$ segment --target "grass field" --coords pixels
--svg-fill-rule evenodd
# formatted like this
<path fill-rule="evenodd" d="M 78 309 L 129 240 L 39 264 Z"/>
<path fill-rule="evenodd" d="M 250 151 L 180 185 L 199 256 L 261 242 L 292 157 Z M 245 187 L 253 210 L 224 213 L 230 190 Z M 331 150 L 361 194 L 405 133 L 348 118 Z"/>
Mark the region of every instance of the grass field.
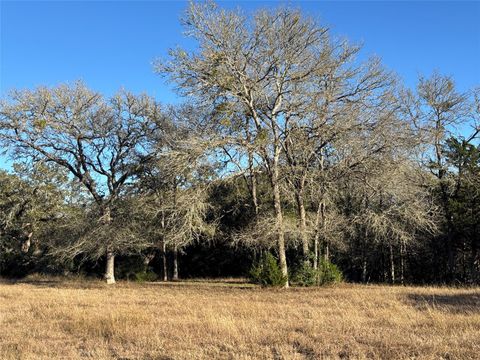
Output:
<path fill-rule="evenodd" d="M 0 359 L 267 359 L 358 359 L 367 358 L 390 359 L 478 359 L 480 355 L 480 289 L 468 289 L 345 285 L 316 289 L 291 288 L 287 290 L 258 288 L 238 282 L 184 282 L 171 284 L 155 283 L 119 283 L 108 287 L 100 282 L 51 279 L 35 279 L 19 283 L 0 281 Z"/>

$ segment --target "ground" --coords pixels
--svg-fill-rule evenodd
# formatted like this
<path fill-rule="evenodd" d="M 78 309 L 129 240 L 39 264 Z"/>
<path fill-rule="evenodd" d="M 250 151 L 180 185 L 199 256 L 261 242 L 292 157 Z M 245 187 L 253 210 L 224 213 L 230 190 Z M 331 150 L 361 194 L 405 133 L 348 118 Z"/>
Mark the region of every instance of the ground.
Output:
<path fill-rule="evenodd" d="M 318 288 L 264 289 L 236 281 L 195 281 L 175 283 L 132 283 L 122 282 L 109 286 L 96 281 L 33 278 L 20 282 L 0 281 L 0 359 L 6 359 L 292 359 L 358 359 L 367 358 L 390 359 L 478 359 L 480 352 L 480 288 L 461 289 L 438 287 L 369 286 L 345 284 L 333 287 Z"/>

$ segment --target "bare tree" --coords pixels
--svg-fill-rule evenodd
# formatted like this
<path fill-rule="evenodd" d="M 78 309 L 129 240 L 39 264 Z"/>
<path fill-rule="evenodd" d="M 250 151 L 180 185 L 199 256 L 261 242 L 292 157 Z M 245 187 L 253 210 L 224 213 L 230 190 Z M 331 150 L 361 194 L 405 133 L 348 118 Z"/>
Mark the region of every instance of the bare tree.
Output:
<path fill-rule="evenodd" d="M 205 129 L 201 130 L 193 117 L 200 116 L 200 112 L 187 105 L 171 108 L 169 119 L 170 123 L 165 132 L 161 134 L 157 132 L 152 140 L 156 149 L 156 156 L 155 161 L 150 163 L 141 174 L 139 186 L 139 194 L 142 199 L 146 222 L 145 226 L 148 230 L 154 248 L 161 248 L 164 268 L 164 281 L 167 277 L 166 252 L 168 248 L 172 251 L 173 259 L 173 280 L 179 280 L 179 268 L 178 255 L 183 248 L 195 241 L 202 239 L 208 240 L 213 236 L 215 229 L 215 222 L 206 223 L 206 217 L 210 207 L 208 200 L 209 191 L 208 184 L 214 173 L 212 160 L 208 149 L 208 145 L 210 133 L 203 134 Z"/>
<path fill-rule="evenodd" d="M 100 95 L 88 89 L 81 82 L 71 86 L 63 85 L 53 88 L 39 88 L 33 91 L 13 91 L 10 98 L 2 103 L 0 113 L 1 141 L 9 147 L 14 158 L 27 158 L 37 161 L 52 162 L 67 169 L 88 191 L 92 199 L 99 209 L 99 224 L 107 226 L 112 222 L 112 206 L 121 194 L 128 182 L 134 178 L 142 166 L 152 158 L 153 149 L 147 142 L 148 136 L 159 127 L 162 117 L 159 104 L 145 95 L 137 96 L 124 91 L 107 100 Z M 112 238 L 106 238 L 98 241 L 97 247 L 106 257 L 105 279 L 110 283 L 114 283 L 114 254 L 121 253 L 124 242 L 119 242 Z"/>
<path fill-rule="evenodd" d="M 429 78 L 420 77 L 418 85 L 418 95 L 407 94 L 405 111 L 413 120 L 423 134 L 426 147 L 423 155 L 426 166 L 436 178 L 443 210 L 446 230 L 445 242 L 447 253 L 447 270 L 449 281 L 453 280 L 455 269 L 455 256 L 453 215 L 449 205 L 449 182 L 446 176 L 448 171 L 447 159 L 443 150 L 446 141 L 459 124 L 466 123 L 472 118 L 471 108 L 468 103 L 469 99 L 468 94 L 457 92 L 453 78 L 435 73 Z"/>
<path fill-rule="evenodd" d="M 293 132 L 304 126 L 305 120 L 313 117 L 312 103 L 318 108 L 327 100 L 318 93 L 324 93 L 326 77 L 338 75 L 334 84 L 342 89 L 333 93 L 335 100 L 347 103 L 362 96 L 363 92 L 383 86 L 387 80 L 374 62 L 358 69 L 344 69 L 336 73 L 332 66 L 341 67 L 351 59 L 358 49 L 343 42 L 331 42 L 327 28 L 319 26 L 314 20 L 304 17 L 297 11 L 285 8 L 274 11 L 258 11 L 250 23 L 241 12 L 219 10 L 213 2 L 202 4 L 191 3 L 183 22 L 189 35 L 193 36 L 199 43 L 199 51 L 189 54 L 181 49 L 171 50 L 171 61 L 158 63 L 157 70 L 176 83 L 181 94 L 192 96 L 205 103 L 226 104 L 231 108 L 238 109 L 248 118 L 241 130 L 249 136 L 246 143 L 252 147 L 251 151 L 259 156 L 268 176 L 272 190 L 279 258 L 283 274 L 287 274 L 281 188 L 282 176 L 282 152 L 291 155 Z M 301 229 L 305 225 L 302 201 L 298 200 Z M 308 240 L 304 236 L 303 243 L 304 252 L 308 253 Z M 303 173 L 294 183 L 303 185 Z M 290 162 L 294 168 L 296 160 L 289 156 Z M 322 114 L 319 121 L 328 121 Z M 303 197 L 301 185 L 298 196 Z M 229 130 L 235 130 L 233 121 Z"/>

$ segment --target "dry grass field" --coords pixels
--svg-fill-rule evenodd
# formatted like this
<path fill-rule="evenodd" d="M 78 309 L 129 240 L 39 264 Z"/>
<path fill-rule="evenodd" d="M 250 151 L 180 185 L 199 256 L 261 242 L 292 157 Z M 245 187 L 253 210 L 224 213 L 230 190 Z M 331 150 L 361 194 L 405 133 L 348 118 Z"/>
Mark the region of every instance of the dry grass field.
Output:
<path fill-rule="evenodd" d="M 293 288 L 288 290 L 258 288 L 236 282 L 184 282 L 172 284 L 152 283 L 121 283 L 108 287 L 101 282 L 48 279 L 36 279 L 19 283 L 0 282 L 0 359 L 267 359 L 376 359 L 480 359 L 480 289 L 461 289 L 430 287 L 400 287 L 343 285 L 335 287 L 316 289 Z"/>

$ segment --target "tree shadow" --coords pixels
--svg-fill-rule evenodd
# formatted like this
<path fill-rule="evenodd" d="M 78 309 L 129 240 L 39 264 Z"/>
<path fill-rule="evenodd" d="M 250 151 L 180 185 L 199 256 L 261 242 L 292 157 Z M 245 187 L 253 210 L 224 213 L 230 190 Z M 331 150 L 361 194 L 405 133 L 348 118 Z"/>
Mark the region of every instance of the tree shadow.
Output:
<path fill-rule="evenodd" d="M 185 278 L 187 279 L 178 280 L 180 281 L 196 283 L 209 283 L 218 284 L 216 283 L 223 284 L 229 284 L 238 285 L 249 284 L 248 280 L 244 278 Z"/>
<path fill-rule="evenodd" d="M 71 289 L 103 289 L 114 288 L 118 286 L 122 288 L 150 288 L 154 287 L 163 288 L 175 288 L 218 289 L 246 289 L 251 290 L 257 288 L 256 286 L 248 283 L 237 280 L 229 280 L 223 281 L 219 280 L 191 279 L 175 281 L 169 281 L 165 282 L 161 281 L 141 282 L 122 280 L 117 281 L 117 284 L 111 285 L 107 285 L 103 280 L 91 278 L 79 278 L 81 279 L 71 278 L 54 277 L 50 278 L 37 278 L 31 279 L 27 278 L 17 279 L 0 278 L 0 285 L 27 285 L 42 288 Z"/>
<path fill-rule="evenodd" d="M 66 279 L 54 278 L 52 279 L 0 279 L 0 284 L 5 285 L 26 285 L 44 288 L 71 289 L 93 289 L 105 287 L 103 283 L 97 280 L 88 280 Z"/>
<path fill-rule="evenodd" d="M 449 294 L 445 293 L 423 294 L 407 294 L 407 302 L 419 310 L 426 311 L 424 310 L 433 309 L 458 314 L 480 313 L 480 291 L 471 292 L 462 294 Z"/>
<path fill-rule="evenodd" d="M 203 281 L 199 280 L 195 281 L 189 280 L 180 280 L 176 281 L 163 281 L 147 282 L 143 283 L 143 286 L 156 286 L 166 288 L 182 288 L 209 289 L 235 289 L 245 289 L 250 290 L 259 288 L 257 286 L 246 282 L 226 281 Z"/>

